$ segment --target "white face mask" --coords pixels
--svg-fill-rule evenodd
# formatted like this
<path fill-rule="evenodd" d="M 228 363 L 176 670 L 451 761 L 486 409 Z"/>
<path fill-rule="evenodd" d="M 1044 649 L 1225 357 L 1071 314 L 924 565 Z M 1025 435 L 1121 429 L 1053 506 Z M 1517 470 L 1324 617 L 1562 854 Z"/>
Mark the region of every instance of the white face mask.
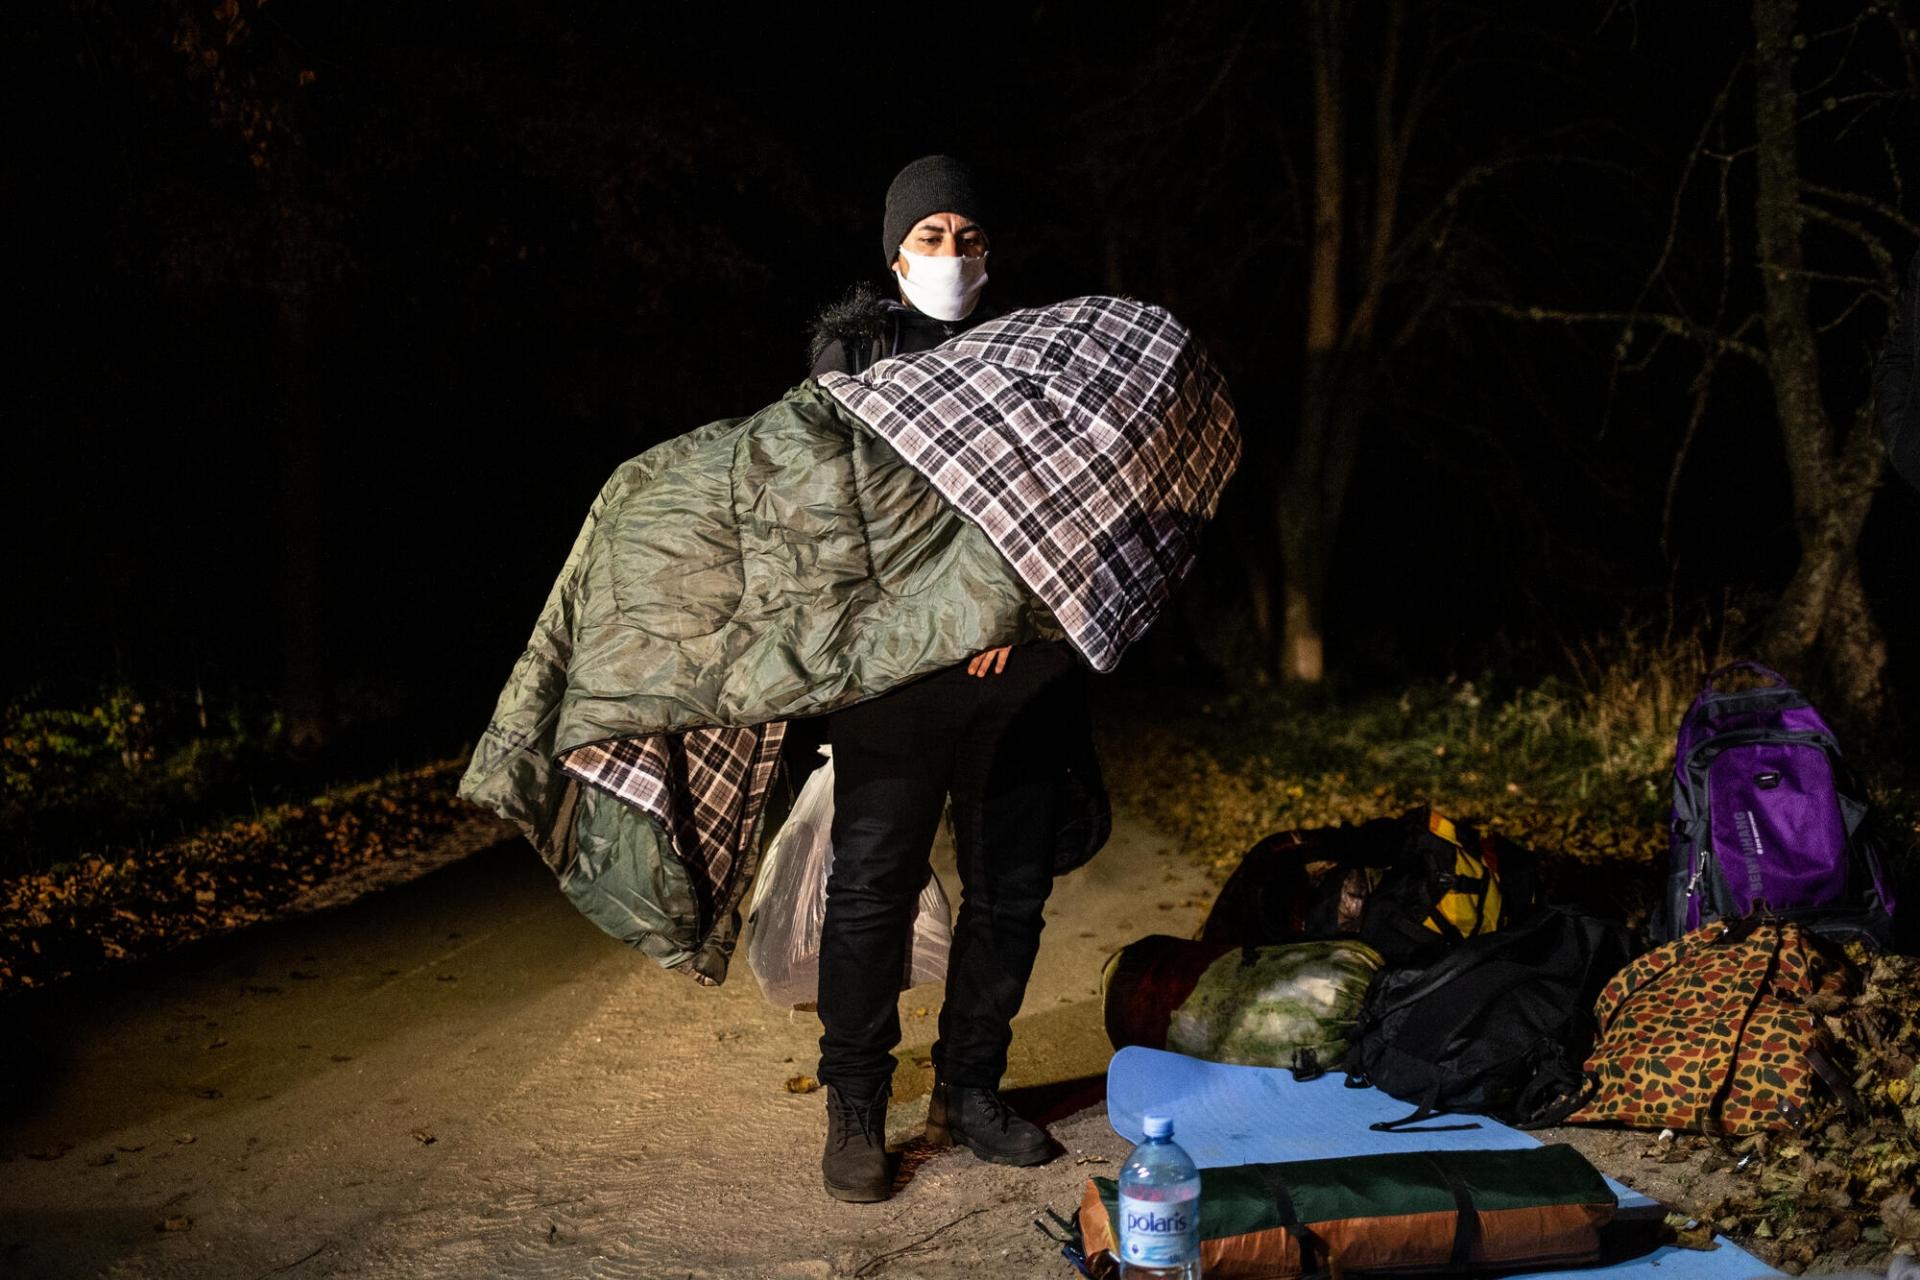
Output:
<path fill-rule="evenodd" d="M 915 253 L 902 246 L 899 252 L 907 259 L 909 274 L 902 273 L 897 262 L 894 269 L 906 298 L 916 309 L 933 318 L 950 322 L 962 319 L 972 311 L 987 280 L 985 254 L 978 257 L 929 256 Z"/>

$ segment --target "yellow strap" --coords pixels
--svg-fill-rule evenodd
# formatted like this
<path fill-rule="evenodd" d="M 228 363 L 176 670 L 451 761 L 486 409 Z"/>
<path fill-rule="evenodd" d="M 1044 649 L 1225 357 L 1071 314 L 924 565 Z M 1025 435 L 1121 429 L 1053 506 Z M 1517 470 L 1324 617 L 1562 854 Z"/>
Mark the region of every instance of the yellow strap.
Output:
<path fill-rule="evenodd" d="M 1498 879 L 1479 857 L 1461 849 L 1456 854 L 1455 874 L 1464 879 L 1485 879 L 1484 895 L 1476 895 L 1460 890 L 1450 891 L 1442 897 L 1437 905 L 1439 911 L 1459 932 L 1463 938 L 1496 929 L 1501 916 L 1502 901 Z M 1427 928 L 1438 933 L 1440 926 L 1429 917 L 1425 922 Z"/>

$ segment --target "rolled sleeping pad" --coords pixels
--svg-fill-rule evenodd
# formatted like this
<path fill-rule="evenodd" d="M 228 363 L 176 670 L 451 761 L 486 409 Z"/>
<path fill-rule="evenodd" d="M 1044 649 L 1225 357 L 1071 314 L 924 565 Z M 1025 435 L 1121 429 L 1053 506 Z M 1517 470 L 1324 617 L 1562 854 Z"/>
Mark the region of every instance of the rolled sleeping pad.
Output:
<path fill-rule="evenodd" d="M 1385 1275 L 1418 1273 L 1483 1275 L 1490 1271 L 1553 1270 L 1594 1264 L 1602 1258 L 1602 1231 L 1613 1219 L 1619 1202 L 1601 1174 L 1570 1145 L 1549 1145 L 1529 1149 L 1421 1151 L 1203 1169 L 1196 1225 L 1203 1273 L 1210 1280 L 1281 1280 L 1346 1272 Z M 1095 1280 L 1111 1280 L 1119 1270 L 1120 1208 L 1115 1180 L 1094 1177 L 1086 1185 L 1077 1219 L 1083 1248 Z"/>

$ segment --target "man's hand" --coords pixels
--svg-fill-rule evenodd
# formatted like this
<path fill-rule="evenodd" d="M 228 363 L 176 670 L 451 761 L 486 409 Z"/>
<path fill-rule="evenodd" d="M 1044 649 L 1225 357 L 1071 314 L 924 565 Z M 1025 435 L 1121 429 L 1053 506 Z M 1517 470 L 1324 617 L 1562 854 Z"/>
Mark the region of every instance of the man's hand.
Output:
<path fill-rule="evenodd" d="M 996 675 L 1004 671 L 1010 650 L 1010 645 L 984 651 L 970 660 L 967 669 L 970 675 L 977 677 Z"/>

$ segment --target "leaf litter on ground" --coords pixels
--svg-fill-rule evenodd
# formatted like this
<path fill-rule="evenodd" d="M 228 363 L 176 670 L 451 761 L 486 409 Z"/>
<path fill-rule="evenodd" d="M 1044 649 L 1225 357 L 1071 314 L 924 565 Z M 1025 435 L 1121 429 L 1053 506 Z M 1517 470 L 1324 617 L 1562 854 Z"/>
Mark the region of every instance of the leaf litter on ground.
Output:
<path fill-rule="evenodd" d="M 151 848 L 107 848 L 62 866 L 0 881 L 0 993 L 47 984 L 118 961 L 150 954 L 276 917 L 327 879 L 395 858 L 444 836 L 474 811 L 453 794 L 465 761 L 448 760 L 279 806 Z M 296 971 L 294 980 L 316 980 L 318 973 Z M 278 986 L 249 987 L 262 994 L 279 992 Z"/>

